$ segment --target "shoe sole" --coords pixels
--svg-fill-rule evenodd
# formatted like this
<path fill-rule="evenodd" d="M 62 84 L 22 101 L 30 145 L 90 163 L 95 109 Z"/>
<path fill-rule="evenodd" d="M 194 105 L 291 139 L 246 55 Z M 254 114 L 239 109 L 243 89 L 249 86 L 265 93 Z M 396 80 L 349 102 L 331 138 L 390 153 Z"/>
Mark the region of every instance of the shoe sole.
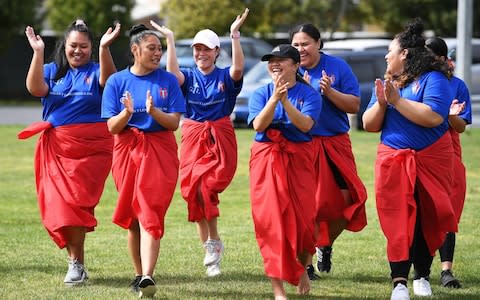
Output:
<path fill-rule="evenodd" d="M 149 297 L 153 297 L 155 294 L 157 290 L 157 287 L 154 285 L 149 285 L 149 286 L 142 288 L 140 288 L 139 297 L 140 298 Z"/>
<path fill-rule="evenodd" d="M 64 281 L 65 286 L 70 287 L 80 286 L 86 284 L 87 280 L 88 280 L 88 276 L 84 275 L 80 280 L 76 281 L 70 281 L 66 282 Z"/>

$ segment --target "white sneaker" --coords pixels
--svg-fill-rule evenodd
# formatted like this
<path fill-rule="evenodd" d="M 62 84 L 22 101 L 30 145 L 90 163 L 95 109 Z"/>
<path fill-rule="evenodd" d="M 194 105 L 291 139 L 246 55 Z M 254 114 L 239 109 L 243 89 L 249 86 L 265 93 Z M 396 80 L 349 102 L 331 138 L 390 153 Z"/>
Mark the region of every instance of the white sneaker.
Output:
<path fill-rule="evenodd" d="M 206 252 L 203 263 L 207 267 L 211 265 L 218 264 L 220 263 L 224 251 L 224 247 L 222 241 L 220 240 L 215 240 L 209 239 L 204 243 L 203 247 L 205 248 Z"/>
<path fill-rule="evenodd" d="M 207 268 L 206 273 L 208 277 L 214 277 L 220 275 L 221 273 L 219 264 L 208 265 Z"/>
<path fill-rule="evenodd" d="M 64 282 L 66 286 L 73 286 L 77 285 L 82 284 L 88 279 L 88 276 L 86 271 L 84 265 L 80 263 L 77 259 L 73 259 L 75 260 L 69 260 L 67 273 L 64 279 Z"/>
<path fill-rule="evenodd" d="M 408 288 L 404 285 L 400 283 L 399 284 L 398 283 L 394 289 L 393 289 L 390 300 L 410 300 Z"/>
<path fill-rule="evenodd" d="M 428 280 L 427 280 L 423 277 L 419 278 L 421 279 L 413 280 L 413 289 L 414 295 L 419 296 L 432 296 L 432 292 L 430 284 Z"/>

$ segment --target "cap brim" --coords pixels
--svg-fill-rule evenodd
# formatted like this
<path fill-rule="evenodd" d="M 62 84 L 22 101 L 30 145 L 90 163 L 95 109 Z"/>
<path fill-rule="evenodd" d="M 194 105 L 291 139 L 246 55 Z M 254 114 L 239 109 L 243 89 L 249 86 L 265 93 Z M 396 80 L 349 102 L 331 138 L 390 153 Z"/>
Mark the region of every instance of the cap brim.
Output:
<path fill-rule="evenodd" d="M 269 53 L 271 54 L 266 54 L 262 56 L 261 61 L 266 61 L 271 60 L 269 59 L 273 57 L 284 58 L 289 58 L 293 59 L 290 56 L 277 54 L 273 54 Z"/>
<path fill-rule="evenodd" d="M 195 45 L 199 44 L 204 45 L 210 49 L 215 49 L 217 46 L 213 44 L 204 42 L 196 41 L 194 41 L 191 45 L 192 48 Z"/>

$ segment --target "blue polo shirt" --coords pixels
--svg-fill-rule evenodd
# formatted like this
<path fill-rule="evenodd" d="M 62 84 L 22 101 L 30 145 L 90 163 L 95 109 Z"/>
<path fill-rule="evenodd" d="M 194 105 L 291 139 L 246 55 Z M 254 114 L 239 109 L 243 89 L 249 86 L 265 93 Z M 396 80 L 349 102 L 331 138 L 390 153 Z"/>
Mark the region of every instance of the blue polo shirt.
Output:
<path fill-rule="evenodd" d="M 314 121 L 318 120 L 322 107 L 321 95 L 309 85 L 301 82 L 297 82 L 294 86 L 288 89 L 288 100 L 300 111 L 304 114 L 310 116 Z M 265 131 L 256 133 L 255 140 L 259 142 L 271 142 L 265 132 L 272 128 L 280 130 L 285 138 L 294 142 L 304 142 L 309 141 L 313 138 L 310 133 L 304 133 L 294 126 L 288 116 L 282 104 L 278 103 L 275 108 L 274 115 L 272 122 Z M 248 123 L 251 124 L 257 115 L 261 112 L 272 95 L 274 89 L 274 85 L 272 82 L 257 89 L 252 95 L 249 100 L 249 110 Z"/>
<path fill-rule="evenodd" d="M 240 93 L 243 83 L 243 78 L 236 82 L 231 78 L 229 73 L 230 67 L 226 68 L 220 68 L 216 67 L 211 73 L 205 75 L 196 67 L 194 68 L 182 68 L 181 71 L 185 76 L 185 80 L 182 86 L 182 91 L 186 100 L 186 110 L 185 117 L 199 122 L 208 121 L 212 121 L 220 119 L 231 114 L 235 105 L 237 95 Z"/>
<path fill-rule="evenodd" d="M 104 91 L 102 105 L 102 117 L 107 119 L 120 113 L 124 108 L 122 101 L 124 95 L 127 91 L 132 95 L 134 108 L 134 112 L 128 122 L 127 126 L 134 127 L 146 132 L 151 132 L 167 130 L 153 119 L 146 111 L 146 97 L 148 89 L 153 97 L 153 103 L 155 107 L 166 113 L 176 112 L 181 113 L 185 112 L 185 102 L 176 78 L 173 74 L 167 72 L 162 69 L 158 69 L 146 75 L 138 76 L 132 73 L 128 67 L 126 69 L 111 75 L 107 81 Z"/>
<path fill-rule="evenodd" d="M 58 69 L 55 63 L 44 64 L 44 78 L 48 85 L 49 89 L 47 96 L 41 98 L 41 102 L 43 106 L 43 112 L 42 119 L 51 123 L 54 127 L 62 125 L 85 123 L 106 122 L 101 117 L 101 88 L 99 84 L 100 68 L 98 63 L 91 62 L 75 69 L 69 68 L 64 76 L 55 82 L 54 78 Z"/>
<path fill-rule="evenodd" d="M 321 51 L 320 61 L 313 69 L 301 68 L 298 71 L 303 75 L 306 70 L 311 78 L 310 84 L 313 88 L 320 93 L 320 86 L 319 82 L 322 77 L 322 71 L 325 71 L 328 76 L 332 78 L 332 82 L 331 87 L 340 92 L 356 96 L 360 96 L 360 89 L 358 81 L 355 75 L 350 67 L 343 59 L 326 54 Z M 326 96 L 322 95 L 323 101 L 322 110 L 316 124 L 311 131 L 312 135 L 319 136 L 334 136 L 348 132 L 350 128 L 347 114 L 336 107 Z"/>

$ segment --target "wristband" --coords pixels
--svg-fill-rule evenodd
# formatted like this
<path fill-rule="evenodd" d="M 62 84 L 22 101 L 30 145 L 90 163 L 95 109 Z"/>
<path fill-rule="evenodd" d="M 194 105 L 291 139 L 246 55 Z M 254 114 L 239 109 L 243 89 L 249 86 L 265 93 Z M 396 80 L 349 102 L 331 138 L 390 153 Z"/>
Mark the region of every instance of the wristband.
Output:
<path fill-rule="evenodd" d="M 240 37 L 240 33 L 241 32 L 237 31 L 230 34 L 231 39 L 239 39 Z"/>

